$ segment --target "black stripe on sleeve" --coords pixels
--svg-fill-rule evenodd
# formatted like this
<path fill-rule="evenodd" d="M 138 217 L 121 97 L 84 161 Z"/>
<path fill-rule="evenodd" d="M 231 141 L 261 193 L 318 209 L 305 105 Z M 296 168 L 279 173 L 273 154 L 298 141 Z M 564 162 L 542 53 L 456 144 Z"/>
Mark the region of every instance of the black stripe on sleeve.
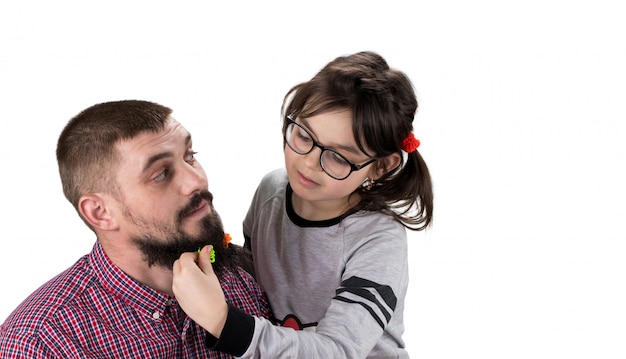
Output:
<path fill-rule="evenodd" d="M 367 310 L 376 321 L 383 330 L 385 328 L 385 324 L 374 311 L 371 307 L 365 304 L 366 303 L 359 302 L 342 297 L 335 297 L 334 299 L 348 303 L 354 304 L 358 304 L 360 305 Z"/>
<path fill-rule="evenodd" d="M 361 297 L 374 304 L 378 307 L 385 317 L 388 323 L 391 317 L 391 313 L 382 304 L 376 297 L 376 296 L 366 289 L 360 288 L 342 288 L 337 291 L 337 297 L 341 293 L 348 292 L 360 297 Z"/>
<path fill-rule="evenodd" d="M 341 283 L 341 287 L 336 292 L 335 300 L 336 299 L 344 302 L 358 304 L 365 308 L 379 324 L 384 329 L 383 321 L 370 305 L 363 302 L 357 301 L 343 297 L 341 294 L 347 292 L 364 299 L 366 302 L 371 303 L 376 306 L 383 314 L 387 323 L 390 321 L 392 313 L 383 305 L 378 298 L 379 295 L 391 311 L 395 310 L 397 303 L 397 298 L 390 286 L 380 284 L 358 277 L 351 277 Z M 373 289 L 379 294 L 377 296 L 372 290 Z"/>

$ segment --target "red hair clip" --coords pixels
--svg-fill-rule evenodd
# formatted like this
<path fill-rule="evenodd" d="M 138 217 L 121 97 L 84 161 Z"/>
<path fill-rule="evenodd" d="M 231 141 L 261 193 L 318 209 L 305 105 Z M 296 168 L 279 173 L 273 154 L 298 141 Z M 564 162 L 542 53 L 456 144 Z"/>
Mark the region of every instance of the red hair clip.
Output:
<path fill-rule="evenodd" d="M 227 248 L 228 248 L 230 243 L 232 240 L 232 238 L 230 234 L 226 233 L 224 235 L 224 247 Z"/>
<path fill-rule="evenodd" d="M 409 135 L 402 141 L 401 146 L 401 147 L 404 152 L 411 153 L 415 151 L 419 146 L 420 145 L 420 141 L 416 138 L 415 137 L 413 133 L 409 133 Z"/>

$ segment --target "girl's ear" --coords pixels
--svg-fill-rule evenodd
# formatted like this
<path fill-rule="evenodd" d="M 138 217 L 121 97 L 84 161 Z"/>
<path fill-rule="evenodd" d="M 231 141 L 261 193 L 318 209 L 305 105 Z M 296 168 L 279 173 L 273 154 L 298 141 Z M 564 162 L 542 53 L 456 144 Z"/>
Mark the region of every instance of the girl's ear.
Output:
<path fill-rule="evenodd" d="M 78 206 L 78 210 L 80 214 L 87 223 L 95 229 L 106 231 L 109 230 L 114 230 L 118 228 L 118 225 L 107 204 L 106 198 L 104 196 L 97 194 L 87 194 L 89 195 L 84 195 L 79 199 Z"/>
<path fill-rule="evenodd" d="M 401 154 L 397 152 L 390 155 L 378 162 L 375 170 L 375 174 L 372 176 L 374 180 L 376 180 L 381 177 L 385 174 L 397 168 L 401 163 L 402 159 Z"/>

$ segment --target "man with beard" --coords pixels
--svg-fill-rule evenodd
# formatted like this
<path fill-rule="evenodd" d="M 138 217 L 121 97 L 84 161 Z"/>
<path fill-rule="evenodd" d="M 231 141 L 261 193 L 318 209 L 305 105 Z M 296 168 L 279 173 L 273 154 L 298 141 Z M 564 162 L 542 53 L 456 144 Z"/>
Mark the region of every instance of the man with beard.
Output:
<path fill-rule="evenodd" d="M 69 121 L 60 135 L 57 146 L 57 157 L 64 194 L 97 237 L 92 251 L 38 289 L 21 303 L 0 327 L 0 358 L 77 358 L 103 357 L 128 358 L 221 358 L 230 356 L 206 349 L 204 330 L 186 316 L 178 304 L 172 290 L 172 264 L 183 253 L 203 247 L 205 251 L 215 250 L 215 266 L 227 302 L 252 315 L 269 317 L 269 308 L 264 294 L 249 274 L 242 267 L 249 265 L 247 254 L 241 247 L 226 242 L 221 220 L 214 209 L 206 175 L 194 156 L 191 135 L 172 117 L 170 108 L 146 101 L 120 101 L 99 104 L 86 109 Z"/>

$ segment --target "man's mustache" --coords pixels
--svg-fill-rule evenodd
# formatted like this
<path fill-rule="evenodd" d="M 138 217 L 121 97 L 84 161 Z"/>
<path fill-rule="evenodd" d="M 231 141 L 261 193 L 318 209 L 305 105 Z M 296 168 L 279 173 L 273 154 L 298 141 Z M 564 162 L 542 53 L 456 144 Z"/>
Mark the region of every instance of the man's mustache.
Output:
<path fill-rule="evenodd" d="M 213 196 L 211 192 L 207 191 L 202 191 L 197 193 L 190 199 L 189 204 L 180 210 L 179 209 L 177 217 L 180 224 L 185 217 L 198 208 L 202 201 L 202 200 L 206 200 L 212 209 L 212 204 Z"/>

